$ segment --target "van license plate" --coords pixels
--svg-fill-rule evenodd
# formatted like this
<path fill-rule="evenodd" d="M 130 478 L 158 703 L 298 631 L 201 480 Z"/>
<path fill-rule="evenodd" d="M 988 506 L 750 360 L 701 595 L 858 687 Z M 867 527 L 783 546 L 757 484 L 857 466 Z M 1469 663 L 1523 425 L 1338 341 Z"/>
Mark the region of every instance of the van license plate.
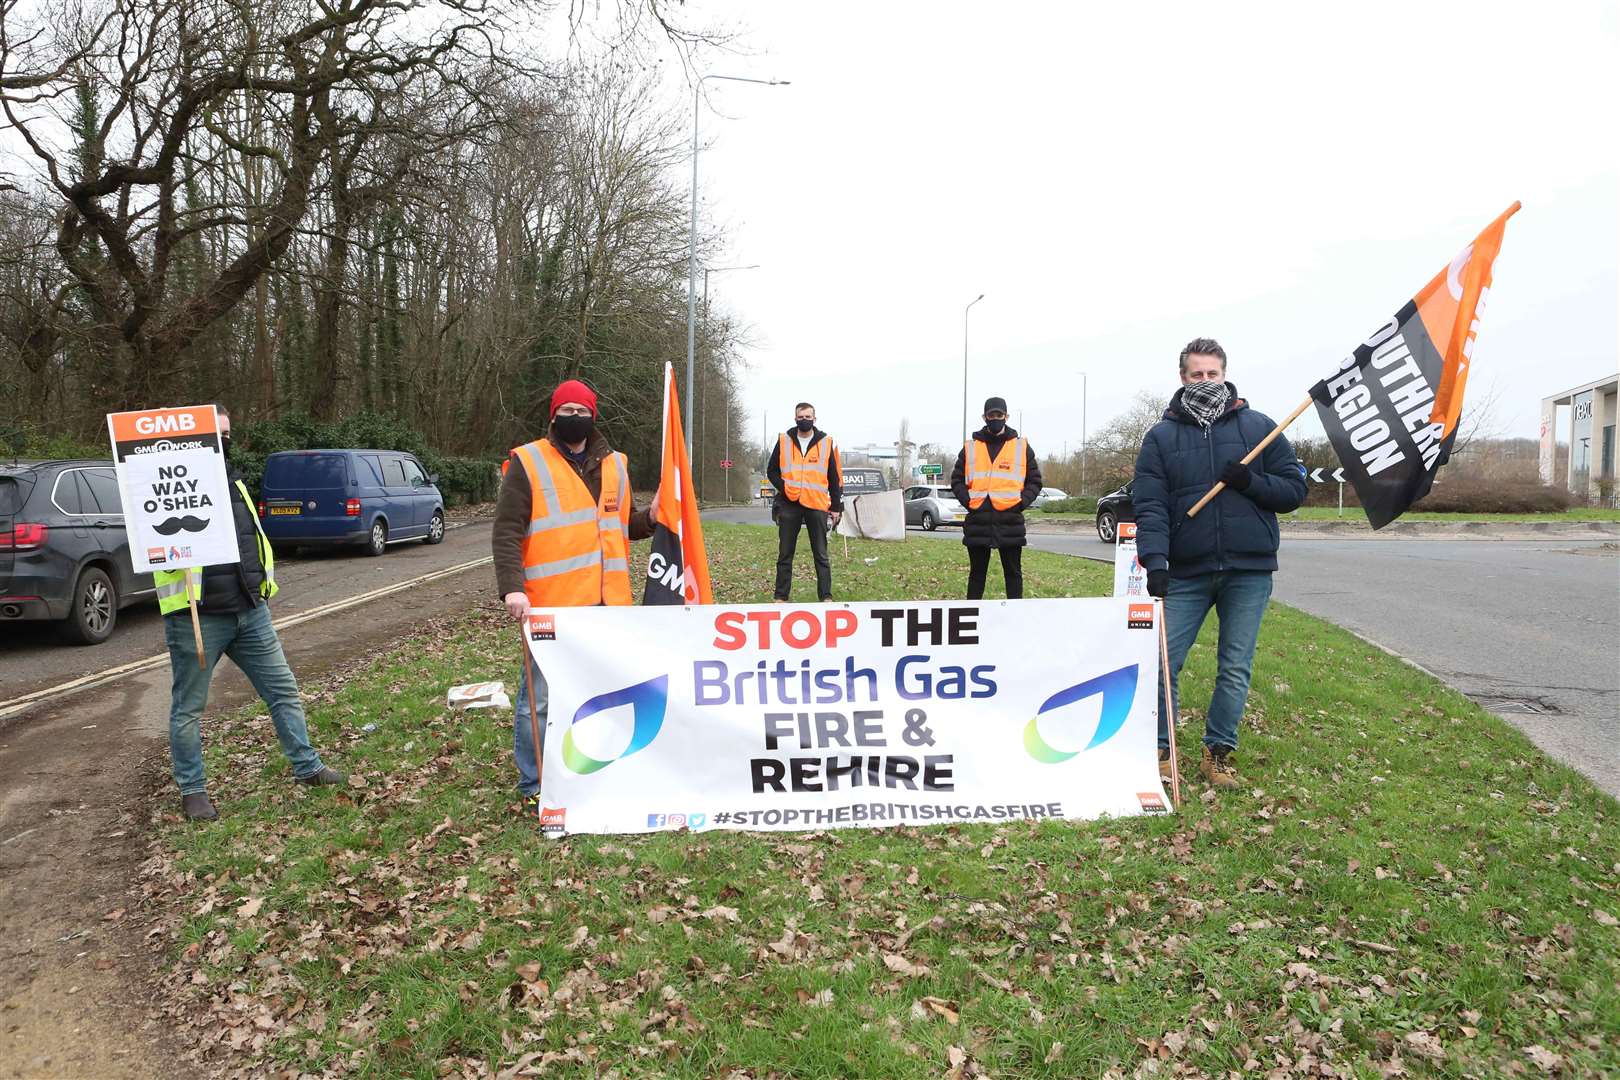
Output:
<path fill-rule="evenodd" d="M 272 516 L 283 515 L 288 515 L 295 516 L 301 514 L 301 507 L 297 505 L 289 506 L 271 506 L 268 511 Z"/>

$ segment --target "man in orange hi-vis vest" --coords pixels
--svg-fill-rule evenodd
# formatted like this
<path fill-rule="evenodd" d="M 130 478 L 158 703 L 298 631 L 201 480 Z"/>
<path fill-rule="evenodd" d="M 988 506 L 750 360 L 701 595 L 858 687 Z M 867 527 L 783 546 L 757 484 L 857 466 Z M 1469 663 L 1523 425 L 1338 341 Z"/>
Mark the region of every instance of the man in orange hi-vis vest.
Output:
<path fill-rule="evenodd" d="M 795 427 L 780 435 L 766 462 L 766 477 L 776 490 L 772 513 L 779 530 L 779 549 L 773 597 L 783 603 L 790 599 L 793 564 L 800 528 L 808 529 L 816 572 L 818 601 L 831 600 L 832 584 L 826 537 L 830 529 L 838 524 L 842 511 L 841 461 L 834 441 L 816 426 L 815 406 L 802 401 L 795 406 Z"/>
<path fill-rule="evenodd" d="M 583 382 L 568 379 L 556 388 L 550 402 L 551 421 L 547 436 L 513 449 L 505 467 L 493 527 L 492 550 L 498 590 L 509 613 L 521 624 L 531 608 L 632 604 L 628 543 L 653 534 L 652 510 L 633 510 L 626 455 L 613 451 L 596 427 L 597 397 Z M 526 816 L 536 816 L 540 781 L 539 749 L 543 749 L 548 702 L 546 680 L 526 651 L 514 711 L 514 752 Z"/>
<path fill-rule="evenodd" d="M 968 510 L 963 526 L 963 542 L 969 552 L 968 600 L 982 599 L 991 551 L 999 552 L 1008 599 L 1022 598 L 1021 549 L 1027 543 L 1024 510 L 1035 501 L 1043 487 L 1037 457 L 1026 439 L 1008 425 L 1006 400 L 993 396 L 984 403 L 984 427 L 973 433 L 956 460 L 950 481 L 953 493 Z"/>

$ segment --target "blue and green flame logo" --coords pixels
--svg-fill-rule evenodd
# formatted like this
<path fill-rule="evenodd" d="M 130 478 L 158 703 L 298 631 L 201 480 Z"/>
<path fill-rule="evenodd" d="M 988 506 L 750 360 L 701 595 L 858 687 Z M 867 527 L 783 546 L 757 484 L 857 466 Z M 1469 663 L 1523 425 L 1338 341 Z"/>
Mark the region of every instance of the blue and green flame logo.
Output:
<path fill-rule="evenodd" d="M 1037 761 L 1050 764 L 1060 763 L 1101 744 L 1117 733 L 1125 722 L 1136 692 L 1139 666 L 1132 664 L 1089 680 L 1055 693 L 1044 702 L 1024 730 L 1023 739 L 1026 751 Z M 1046 742 L 1038 729 L 1041 715 L 1095 695 L 1102 695 L 1102 704 L 1097 729 L 1085 747 L 1075 751 L 1060 751 Z"/>
<path fill-rule="evenodd" d="M 562 751 L 564 764 L 573 772 L 583 775 L 597 771 L 642 749 L 651 743 L 661 729 L 667 706 L 668 674 L 632 686 L 596 696 L 583 703 L 575 713 L 563 738 Z M 631 737 L 625 749 L 613 758 L 601 760 L 586 755 L 575 745 L 573 726 L 593 715 L 627 704 L 632 705 L 634 720 Z"/>

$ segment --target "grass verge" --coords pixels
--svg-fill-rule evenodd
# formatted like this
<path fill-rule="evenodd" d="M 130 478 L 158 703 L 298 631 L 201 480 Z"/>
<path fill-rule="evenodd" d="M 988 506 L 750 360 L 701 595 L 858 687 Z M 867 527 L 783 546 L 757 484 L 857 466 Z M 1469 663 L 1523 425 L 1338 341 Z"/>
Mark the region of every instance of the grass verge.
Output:
<path fill-rule="evenodd" d="M 1281 1076 L 1599 1074 L 1620 1072 L 1620 895 L 1620 807 L 1463 697 L 1340 630 L 1281 605 L 1265 621 L 1239 761 L 1245 787 L 1217 798 L 1193 782 L 1185 811 L 1171 818 L 771 835 L 723 834 L 545 840 L 513 813 L 509 714 L 445 712 L 446 686 L 516 674 L 516 634 L 490 611 L 447 620 L 309 694 L 311 731 L 332 762 L 357 771 L 364 786 L 337 793 L 294 788 L 260 709 L 243 710 L 211 725 L 207 755 L 221 821 L 197 828 L 163 816 L 146 885 L 165 911 L 166 991 L 193 1039 L 233 1068 L 385 1077 L 516 1074 L 720 1077 L 1082 1076 L 1248 1072 Z M 836 544 L 836 590 L 843 599 L 959 597 L 966 563 L 956 544 Z M 709 526 L 713 575 L 728 603 L 767 598 L 775 534 L 758 526 Z M 1024 561 L 1030 595 L 1101 595 L 1110 587 L 1108 567 L 1031 550 Z M 1184 701 L 1201 706 L 1211 692 L 1213 641 L 1207 627 L 1184 675 Z M 1192 708 L 1181 730 L 1194 747 L 1202 712 Z"/>

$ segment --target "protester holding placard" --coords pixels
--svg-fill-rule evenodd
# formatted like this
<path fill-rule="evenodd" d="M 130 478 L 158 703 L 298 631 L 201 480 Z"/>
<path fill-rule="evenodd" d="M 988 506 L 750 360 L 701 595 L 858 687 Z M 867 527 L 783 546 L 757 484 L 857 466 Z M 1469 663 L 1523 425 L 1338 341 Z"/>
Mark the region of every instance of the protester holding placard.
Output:
<path fill-rule="evenodd" d="M 246 486 L 230 466 L 231 423 L 225 408 L 218 406 L 217 445 L 224 461 L 228 481 L 224 497 L 204 495 L 200 477 L 187 495 L 187 475 L 204 471 L 190 465 L 157 470 L 169 476 L 170 493 L 157 493 L 151 501 L 173 500 L 172 515 L 154 527 L 160 532 L 168 531 L 176 543 L 148 548 L 171 663 L 172 679 L 170 742 L 172 772 L 182 795 L 182 812 L 190 820 L 213 820 L 218 814 L 206 790 L 200 724 L 215 664 L 228 655 L 246 675 L 267 706 L 281 747 L 299 783 L 312 786 L 346 784 L 346 774 L 326 766 L 310 742 L 299 690 L 271 620 L 268 602 L 277 592 L 273 551 L 262 529 Z M 177 569 L 161 568 L 166 564 L 184 560 L 180 541 L 207 534 L 210 522 L 221 520 L 221 511 L 235 542 L 237 560 Z M 199 633 L 203 645 L 200 664 L 196 642 Z M 190 610 L 195 601 L 197 632 Z"/>
<path fill-rule="evenodd" d="M 1148 593 L 1164 599 L 1172 699 L 1185 658 L 1212 606 L 1219 616 L 1218 671 L 1206 721 L 1200 773 L 1215 787 L 1233 787 L 1240 781 L 1230 758 L 1237 747 L 1239 722 L 1245 707 L 1260 624 L 1271 593 L 1279 545 L 1277 514 L 1295 510 L 1305 499 L 1306 487 L 1286 438 L 1277 436 L 1251 466 L 1239 460 L 1273 432 L 1274 422 L 1250 407 L 1226 378 L 1226 353 L 1214 339 L 1198 338 L 1180 352 L 1181 387 L 1172 398 L 1162 420 L 1147 432 L 1137 460 L 1132 497 L 1136 515 L 1138 557 L 1146 570 Z M 1161 715 L 1159 724 L 1160 772 L 1170 776 L 1169 717 Z M 1226 486 L 1202 514 L 1190 518 L 1186 511 L 1219 480 Z"/>
<path fill-rule="evenodd" d="M 498 592 L 509 614 L 520 623 L 528 619 L 530 609 L 633 604 L 628 542 L 651 537 L 655 528 L 654 509 L 633 510 L 627 457 L 613 450 L 596 425 L 598 397 L 584 382 L 570 379 L 559 384 L 550 399 L 550 424 L 546 436 L 513 449 L 505 465 L 492 531 L 492 552 Z M 513 746 L 525 816 L 537 816 L 541 772 L 536 747 L 543 746 L 548 710 L 548 682 L 526 651 L 514 711 Z"/>
<path fill-rule="evenodd" d="M 975 600 L 983 597 L 991 552 L 998 553 L 1003 571 L 1006 595 L 1010 599 L 1023 598 L 1021 552 L 1027 541 L 1024 511 L 1038 498 L 1043 485 L 1037 457 L 1027 440 L 1007 424 L 1007 402 L 1002 397 L 991 397 L 984 402 L 984 427 L 972 434 L 957 459 L 951 475 L 951 490 L 968 512 L 963 525 L 963 542 L 970 557 L 966 599 Z"/>

